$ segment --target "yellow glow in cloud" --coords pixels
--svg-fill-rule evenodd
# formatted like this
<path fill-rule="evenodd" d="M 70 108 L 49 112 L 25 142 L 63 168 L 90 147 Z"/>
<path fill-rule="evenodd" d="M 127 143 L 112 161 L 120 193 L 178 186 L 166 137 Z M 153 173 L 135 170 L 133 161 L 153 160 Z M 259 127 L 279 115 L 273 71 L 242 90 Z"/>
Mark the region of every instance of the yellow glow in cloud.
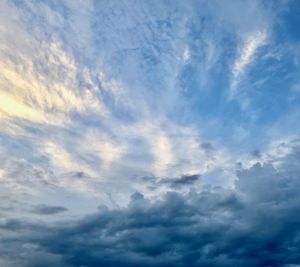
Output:
<path fill-rule="evenodd" d="M 38 112 L 35 110 L 10 96 L 2 92 L 0 92 L 0 118 L 11 117 L 17 117 L 34 121 L 40 122 L 45 121 L 45 118 L 42 113 Z"/>
<path fill-rule="evenodd" d="M 1 118 L 8 117 L 17 117 L 33 121 L 48 122 L 59 124 L 65 120 L 70 112 L 85 112 L 89 110 L 96 112 L 100 115 L 104 113 L 104 106 L 100 99 L 95 95 L 95 91 L 79 86 L 77 78 L 77 74 L 81 72 L 72 56 L 67 54 L 58 43 L 53 42 L 48 44 L 44 43 L 42 46 L 42 51 L 37 51 L 38 56 L 42 59 L 36 59 L 45 67 L 43 71 L 37 69 L 34 63 L 36 55 L 32 58 L 28 55 L 19 55 L 17 58 L 18 64 L 7 57 L 0 61 L 0 67 L 1 71 L 0 76 Z M 90 84 L 91 88 L 96 85 Z M 89 79 L 87 83 L 93 82 Z M 49 57 L 44 57 L 46 53 Z"/>

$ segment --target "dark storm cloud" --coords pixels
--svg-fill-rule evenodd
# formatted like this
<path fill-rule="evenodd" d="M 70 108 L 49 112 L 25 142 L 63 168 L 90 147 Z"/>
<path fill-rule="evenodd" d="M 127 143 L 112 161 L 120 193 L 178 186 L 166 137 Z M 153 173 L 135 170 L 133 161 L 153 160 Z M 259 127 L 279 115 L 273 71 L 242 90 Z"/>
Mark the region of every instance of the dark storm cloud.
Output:
<path fill-rule="evenodd" d="M 294 149 L 293 153 L 287 156 L 276 169 L 272 164 L 257 164 L 248 169 L 240 169 L 235 190 L 207 186 L 199 192 L 191 191 L 187 194 L 176 192 L 168 192 L 160 199 L 150 201 L 138 192 L 132 195 L 130 204 L 126 207 L 113 210 L 102 208 L 96 213 L 77 221 L 65 222 L 55 226 L 46 226 L 12 220 L 0 223 L 0 231 L 5 234 L 1 245 L 6 248 L 0 252 L 3 259 L 15 259 L 15 263 L 7 266 L 20 267 L 59 266 L 64 267 L 135 266 L 168 267 L 198 266 L 225 267 L 239 266 L 248 267 L 287 267 L 296 266 L 300 261 L 300 187 L 300 150 Z M 188 184 L 197 178 L 185 178 Z"/>
<path fill-rule="evenodd" d="M 31 210 L 32 212 L 33 213 L 41 215 L 52 215 L 64 212 L 68 210 L 68 209 L 62 206 L 51 206 L 43 204 L 39 205 L 37 205 Z"/>

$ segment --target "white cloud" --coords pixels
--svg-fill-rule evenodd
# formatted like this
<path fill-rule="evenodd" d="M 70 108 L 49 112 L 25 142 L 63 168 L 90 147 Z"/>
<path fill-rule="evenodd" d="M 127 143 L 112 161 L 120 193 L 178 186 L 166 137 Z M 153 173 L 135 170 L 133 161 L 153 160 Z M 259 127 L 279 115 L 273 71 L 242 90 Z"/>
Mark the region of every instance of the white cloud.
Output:
<path fill-rule="evenodd" d="M 82 139 L 78 140 L 78 146 L 79 150 L 78 152 L 86 155 L 90 155 L 96 159 L 96 162 L 94 167 L 98 172 L 103 174 L 103 171 L 107 171 L 111 172 L 114 164 L 121 160 L 122 155 L 126 152 L 126 146 L 125 142 L 119 142 L 113 139 L 107 134 L 103 130 L 97 129 L 87 130 Z"/>
<path fill-rule="evenodd" d="M 81 70 L 72 57 L 63 50 L 59 42 L 55 41 L 48 44 L 44 43 L 42 47 L 37 52 L 42 60 L 35 57 L 31 60 L 29 55 L 22 55 L 17 64 L 8 58 L 3 59 L 1 65 L 0 85 L 1 95 L 1 118 L 17 117 L 38 122 L 59 124 L 67 120 L 70 112 L 81 112 L 92 111 L 102 115 L 106 112 L 103 104 L 94 93 L 86 88 L 78 88 L 79 84 L 76 77 Z M 37 70 L 36 64 L 42 64 L 43 68 L 41 71 Z"/>
<path fill-rule="evenodd" d="M 246 34 L 242 41 L 242 43 L 238 49 L 238 54 L 233 64 L 232 71 L 232 77 L 230 91 L 230 97 L 234 96 L 238 89 L 239 83 L 242 78 L 245 71 L 247 70 L 248 66 L 252 64 L 255 58 L 255 56 L 259 48 L 266 44 L 267 40 L 267 35 L 266 31 L 260 31 L 260 30 L 253 33 Z"/>
<path fill-rule="evenodd" d="M 153 171 L 155 175 L 161 176 L 165 175 L 167 170 L 174 161 L 174 153 L 172 149 L 172 146 L 170 138 L 163 132 L 154 132 L 156 133 L 152 133 L 152 137 L 149 138 L 154 157 L 154 167 Z"/>
<path fill-rule="evenodd" d="M 190 59 L 191 55 L 190 54 L 190 50 L 187 48 L 185 48 L 183 54 L 183 59 L 184 63 L 187 63 Z"/>
<path fill-rule="evenodd" d="M 52 35 L 47 38 L 35 24 L 31 25 L 30 32 L 27 28 L 28 19 L 36 13 L 45 16 L 48 22 L 47 26 L 44 30 L 46 34 L 49 27 L 57 27 L 52 22 L 56 21 L 62 23 L 61 27 L 64 25 L 60 15 L 55 11 L 51 9 L 44 4 L 33 6 L 29 3 L 25 7 L 29 9 L 32 13 L 23 11 L 12 4 L 1 2 L 1 24 L 6 26 L 0 28 L 0 38 L 1 42 L 0 49 L 0 66 L 1 70 L 0 77 L 0 99 L 1 103 L 0 114 L 0 120 L 17 118 L 41 123 L 62 124 L 68 121 L 71 113 L 76 113 L 95 112 L 100 116 L 106 113 L 106 108 L 96 91 L 97 86 L 90 77 L 90 71 L 86 66 L 82 66 L 74 56 L 70 48 L 67 49 L 59 35 L 57 30 L 53 30 Z M 7 16 L 8 13 L 14 16 Z"/>
<path fill-rule="evenodd" d="M 79 160 L 74 159 L 72 155 L 66 151 L 63 147 L 60 146 L 56 143 L 49 141 L 47 141 L 42 149 L 42 152 L 45 152 L 48 157 L 51 161 L 53 165 L 53 169 L 57 169 L 61 172 L 78 172 L 83 171 L 81 172 L 86 172 L 90 175 L 94 173 L 89 169 L 89 167 L 81 163 L 77 161 Z"/>
<path fill-rule="evenodd" d="M 220 29 L 211 35 L 207 34 L 212 29 L 207 29 L 196 46 L 191 45 L 189 38 L 189 16 L 182 16 L 182 12 L 165 12 L 165 8 L 159 8 L 160 16 L 146 14 L 148 5 L 132 10 L 126 3 L 114 9 L 116 3 L 105 4 L 105 10 L 94 10 L 92 2 L 76 3 L 70 1 L 62 3 L 70 15 L 65 19 L 63 15 L 46 4 L 25 4 L 25 12 L 10 3 L 1 3 L 0 30 L 0 69 L 0 111 L 1 133 L 14 142 L 19 143 L 19 147 L 8 144 L 2 144 L 6 151 L 12 151 L 7 164 L 13 171 L 4 173 L 12 183 L 26 185 L 22 179 L 24 171 L 27 177 L 31 177 L 30 185 L 39 181 L 48 182 L 58 187 L 85 194 L 99 189 L 94 182 L 101 182 L 102 192 L 118 191 L 119 196 L 141 186 L 139 181 L 130 181 L 132 177 L 147 174 L 158 176 L 178 177 L 183 174 L 209 174 L 221 170 L 232 172 L 232 157 L 229 151 L 217 146 L 209 154 L 201 146 L 203 141 L 198 129 L 178 124 L 168 116 L 173 110 L 182 108 L 177 102 L 181 96 L 180 77 L 184 63 L 194 60 L 191 55 L 198 57 L 200 67 L 195 68 L 199 73 L 202 87 L 209 84 L 210 72 L 221 57 L 222 48 L 220 43 L 223 37 L 217 38 Z M 267 36 L 266 31 L 250 31 L 253 33 L 245 36 L 234 64 L 232 73 L 234 89 L 255 57 L 257 50 L 266 42 Z M 90 17 L 92 11 L 95 17 L 102 17 L 96 12 L 109 14 L 99 28 Z M 87 174 L 88 179 L 75 179 L 68 174 L 77 172 Z M 240 17 L 232 22 L 238 25 L 243 18 Z M 224 18 L 231 18 L 231 8 Z M 172 27 L 167 26 L 164 20 L 169 20 Z M 142 19 L 148 22 L 141 24 Z M 20 154 L 21 149 L 27 152 Z M 94 30 L 90 25 L 96 25 Z M 1 157 L 6 153 L 0 152 Z"/>

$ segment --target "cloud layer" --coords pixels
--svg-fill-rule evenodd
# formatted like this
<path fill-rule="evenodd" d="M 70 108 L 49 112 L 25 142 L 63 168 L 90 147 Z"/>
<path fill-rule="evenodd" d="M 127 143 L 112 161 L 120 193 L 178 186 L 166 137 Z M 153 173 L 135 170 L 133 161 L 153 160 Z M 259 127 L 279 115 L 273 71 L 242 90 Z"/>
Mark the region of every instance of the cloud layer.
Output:
<path fill-rule="evenodd" d="M 104 207 L 99 207 L 99 211 L 80 220 L 49 226 L 15 220 L 1 221 L 1 231 L 5 233 L 3 243 L 5 249 L 0 256 L 7 266 L 60 266 L 64 267 L 72 266 L 196 266 L 295 266 L 299 261 L 300 233 L 299 222 L 300 200 L 298 194 L 299 182 L 300 155 L 298 146 L 287 156 L 281 160 L 280 166 L 276 169 L 270 163 L 262 165 L 258 163 L 247 169 L 240 170 L 235 190 L 208 186 L 199 191 L 190 191 L 184 195 L 174 191 L 164 194 L 160 199 L 150 200 L 138 192 L 132 195 L 128 207 L 110 210 Z M 191 176 L 176 181 L 189 181 Z M 18 256 L 14 255 L 15 251 L 20 252 Z"/>
<path fill-rule="evenodd" d="M 68 267 L 121 266 L 261 266 L 296 267 L 299 262 L 299 198 L 297 192 L 299 185 L 299 150 L 300 90 L 299 5 L 297 1 L 267 2 L 256 0 L 208 1 L 175 1 L 164 0 L 142 1 L 121 0 L 101 1 L 23 1 L 3 0 L 0 4 L 0 265 L 7 267 L 26 267 L 55 266 Z"/>

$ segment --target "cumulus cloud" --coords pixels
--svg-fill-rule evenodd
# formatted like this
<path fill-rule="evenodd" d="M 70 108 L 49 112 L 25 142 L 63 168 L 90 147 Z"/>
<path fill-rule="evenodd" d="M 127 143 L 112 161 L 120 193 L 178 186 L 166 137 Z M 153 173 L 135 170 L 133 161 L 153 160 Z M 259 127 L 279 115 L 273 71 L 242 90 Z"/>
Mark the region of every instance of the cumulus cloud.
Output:
<path fill-rule="evenodd" d="M 234 189 L 225 189 L 221 187 L 206 186 L 199 191 L 192 190 L 185 194 L 170 191 L 159 198 L 150 200 L 138 192 L 133 195 L 127 207 L 115 209 L 100 208 L 98 212 L 77 221 L 70 221 L 60 225 L 44 226 L 16 220 L 1 220 L 0 229 L 6 235 L 5 246 L 9 248 L 8 254 L 2 254 L 3 259 L 11 260 L 12 256 L 11 252 L 17 250 L 23 252 L 15 260 L 23 263 L 15 266 L 39 266 L 33 262 L 38 261 L 40 253 L 46 253 L 50 257 L 44 259 L 45 266 L 56 259 L 58 266 L 188 266 L 276 266 L 281 267 L 292 266 L 299 262 L 300 232 L 298 214 L 300 210 L 298 189 L 300 185 L 299 178 L 300 156 L 298 147 L 294 147 L 291 153 L 286 156 L 278 169 L 270 164 L 256 164 L 247 169 L 240 169 Z M 178 178 L 177 183 L 189 184 L 197 180 L 197 175 Z M 25 253 L 29 246 L 22 247 L 22 244 L 30 244 L 31 253 Z M 169 183 L 169 179 L 162 181 Z M 16 234 L 11 236 L 13 230 Z"/>

